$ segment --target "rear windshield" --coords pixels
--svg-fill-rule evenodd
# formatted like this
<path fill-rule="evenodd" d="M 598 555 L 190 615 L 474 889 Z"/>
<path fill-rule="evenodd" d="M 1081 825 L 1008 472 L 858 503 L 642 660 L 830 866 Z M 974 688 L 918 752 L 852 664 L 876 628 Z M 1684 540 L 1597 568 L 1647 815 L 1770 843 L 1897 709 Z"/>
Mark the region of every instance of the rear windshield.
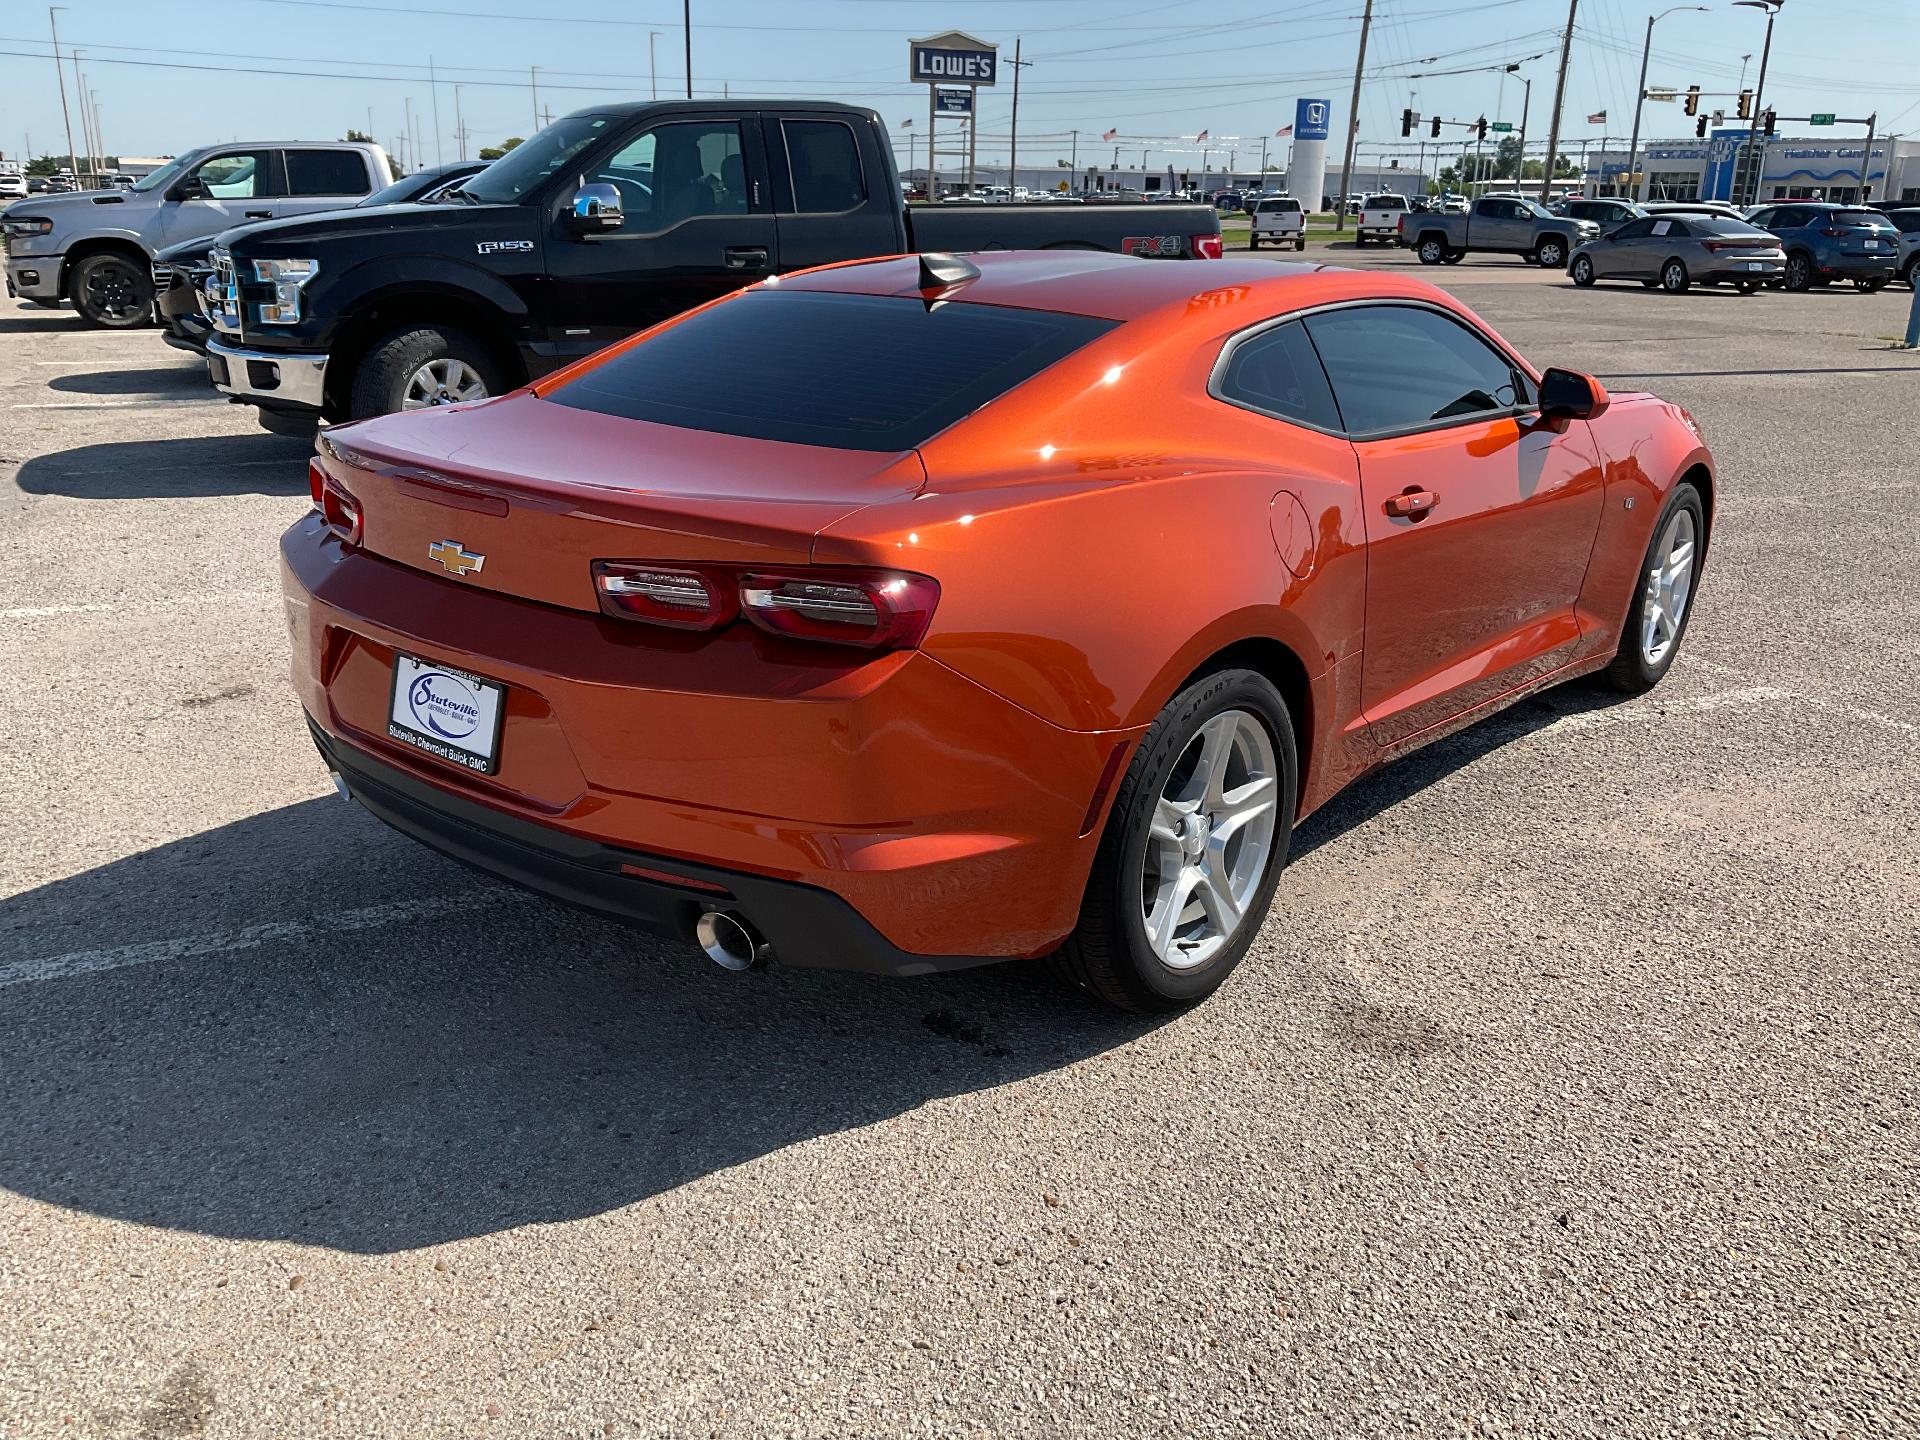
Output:
<path fill-rule="evenodd" d="M 1260 213 L 1297 213 L 1302 208 L 1297 200 L 1289 199 L 1260 200 L 1258 208 Z"/>
<path fill-rule="evenodd" d="M 1835 224 L 1858 227 L 1881 228 L 1892 228 L 1892 222 L 1879 212 L 1859 209 L 1833 211 L 1832 219 Z"/>
<path fill-rule="evenodd" d="M 1775 238 L 1748 221 L 1720 215 L 1707 214 L 1687 217 L 1687 223 L 1696 233 L 1719 235 L 1750 235 L 1771 240 Z"/>
<path fill-rule="evenodd" d="M 957 302 L 930 308 L 918 298 L 755 290 L 699 313 L 624 351 L 546 397 L 570 408 L 710 432 L 846 449 L 893 451 L 914 447 L 1108 331 L 1116 320 Z"/>
<path fill-rule="evenodd" d="M 1406 201 L 1403 197 L 1396 194 L 1390 194 L 1371 197 L 1365 201 L 1366 208 L 1377 209 L 1406 209 Z"/>

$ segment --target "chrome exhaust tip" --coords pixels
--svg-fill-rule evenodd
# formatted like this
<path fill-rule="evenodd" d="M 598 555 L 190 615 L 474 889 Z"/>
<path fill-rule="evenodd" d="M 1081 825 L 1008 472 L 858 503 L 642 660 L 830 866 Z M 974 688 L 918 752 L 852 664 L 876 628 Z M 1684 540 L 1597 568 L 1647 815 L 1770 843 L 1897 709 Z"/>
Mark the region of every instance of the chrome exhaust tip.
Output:
<path fill-rule="evenodd" d="M 758 967 L 771 958 L 771 948 L 760 934 L 743 917 L 725 912 L 709 911 L 700 916 L 696 925 L 696 941 L 706 956 L 724 969 L 740 972 Z"/>
<path fill-rule="evenodd" d="M 329 770 L 329 777 L 340 798 L 349 800 L 353 798 L 344 778 L 338 770 Z"/>

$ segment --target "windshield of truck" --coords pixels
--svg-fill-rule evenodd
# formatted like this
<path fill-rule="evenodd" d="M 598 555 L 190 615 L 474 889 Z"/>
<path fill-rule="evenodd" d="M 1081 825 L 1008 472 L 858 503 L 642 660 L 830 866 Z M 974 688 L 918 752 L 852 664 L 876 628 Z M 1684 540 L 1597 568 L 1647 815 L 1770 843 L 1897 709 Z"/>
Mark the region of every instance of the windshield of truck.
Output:
<path fill-rule="evenodd" d="M 202 149 L 190 152 L 175 159 L 133 184 L 131 188 L 134 192 L 146 192 L 165 188 L 192 166 L 206 150 Z"/>
<path fill-rule="evenodd" d="M 464 183 L 462 194 L 482 204 L 516 204 L 570 163 L 614 125 L 616 117 L 596 115 L 572 115 L 556 121 Z"/>

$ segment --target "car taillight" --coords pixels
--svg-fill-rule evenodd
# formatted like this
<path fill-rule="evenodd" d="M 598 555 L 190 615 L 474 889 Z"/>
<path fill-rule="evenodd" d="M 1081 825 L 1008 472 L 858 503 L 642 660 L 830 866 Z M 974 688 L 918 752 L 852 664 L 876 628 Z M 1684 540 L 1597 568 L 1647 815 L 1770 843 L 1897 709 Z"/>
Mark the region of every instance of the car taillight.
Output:
<path fill-rule="evenodd" d="M 348 545 L 357 546 L 361 541 L 363 530 L 363 518 L 360 504 L 343 485 L 326 470 L 316 457 L 309 462 L 310 491 L 313 507 L 322 517 L 328 528 Z"/>
<path fill-rule="evenodd" d="M 697 630 L 717 630 L 741 616 L 771 634 L 876 649 L 912 648 L 923 638 L 938 600 L 939 584 L 927 576 L 886 570 L 823 566 L 739 571 L 723 566 L 641 561 L 595 561 L 591 569 L 601 610 L 616 618 Z"/>
<path fill-rule="evenodd" d="M 1841 229 L 1829 227 L 1821 229 L 1818 233 L 1826 238 L 1841 238 L 1846 232 Z"/>
<path fill-rule="evenodd" d="M 910 648 L 918 644 L 930 622 L 939 595 L 938 583 L 929 577 L 900 572 L 816 567 L 803 570 L 749 572 L 740 577 L 740 604 L 746 618 L 770 633 L 876 649 Z"/>
<path fill-rule="evenodd" d="M 711 631 L 728 622 L 738 613 L 736 589 L 727 576 L 691 567 L 600 561 L 592 565 L 596 592 L 603 611 L 617 618 L 638 619 L 677 628 Z"/>
<path fill-rule="evenodd" d="M 1195 258 L 1208 259 L 1216 259 L 1223 258 L 1223 238 L 1216 234 L 1202 234 L 1193 237 L 1193 246 Z"/>

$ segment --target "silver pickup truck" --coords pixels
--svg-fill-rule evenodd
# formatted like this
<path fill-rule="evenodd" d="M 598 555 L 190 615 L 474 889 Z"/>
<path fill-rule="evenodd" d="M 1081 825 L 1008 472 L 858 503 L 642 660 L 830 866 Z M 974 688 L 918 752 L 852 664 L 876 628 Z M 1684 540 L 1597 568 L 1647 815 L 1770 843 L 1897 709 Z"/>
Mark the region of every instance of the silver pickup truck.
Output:
<path fill-rule="evenodd" d="M 1592 222 L 1556 216 L 1533 202 L 1519 197 L 1487 196 L 1475 200 L 1466 215 L 1426 212 L 1405 214 L 1399 227 L 1400 244 L 1415 250 L 1422 264 L 1456 264 L 1470 252 L 1510 253 L 1549 269 L 1562 269 L 1576 246 L 1599 235 L 1600 227 Z"/>
<path fill-rule="evenodd" d="M 50 306 L 69 300 L 87 324 L 125 329 L 150 323 L 155 295 L 149 267 L 157 251 L 185 240 L 207 237 L 248 222 L 339 208 L 389 184 L 395 178 L 385 152 L 379 145 L 344 142 L 231 142 L 190 151 L 128 188 L 16 199 L 4 215 L 7 293 Z"/>

